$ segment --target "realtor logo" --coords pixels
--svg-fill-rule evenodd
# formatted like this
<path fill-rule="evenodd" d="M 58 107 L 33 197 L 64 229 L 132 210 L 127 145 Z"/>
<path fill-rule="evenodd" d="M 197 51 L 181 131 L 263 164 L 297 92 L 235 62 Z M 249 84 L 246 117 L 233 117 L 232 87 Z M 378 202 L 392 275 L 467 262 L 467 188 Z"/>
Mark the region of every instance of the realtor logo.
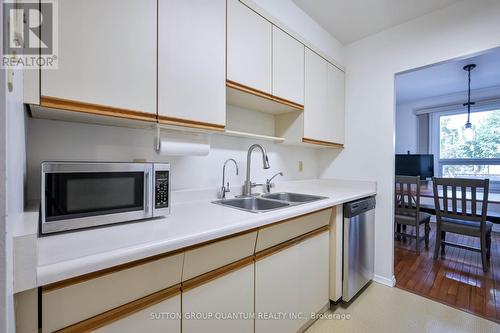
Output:
<path fill-rule="evenodd" d="M 47 0 L 37 1 L 33 0 L 17 1 L 10 0 L 3 3 L 3 22 L 4 22 L 2 38 L 3 41 L 2 68 L 13 68 L 36 69 L 40 68 L 47 69 L 57 69 L 57 3 L 52 0 Z"/>

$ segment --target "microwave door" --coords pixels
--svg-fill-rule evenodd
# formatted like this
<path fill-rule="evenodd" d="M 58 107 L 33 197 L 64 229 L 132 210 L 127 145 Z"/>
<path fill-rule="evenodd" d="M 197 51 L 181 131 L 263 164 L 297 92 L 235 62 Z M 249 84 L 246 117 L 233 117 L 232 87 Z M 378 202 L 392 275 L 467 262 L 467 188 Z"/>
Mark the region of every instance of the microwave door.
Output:
<path fill-rule="evenodd" d="M 42 198 L 42 233 L 49 233 L 135 220 L 151 217 L 151 165 L 138 165 L 130 166 L 126 165 L 118 165 L 111 169 L 79 170 L 72 168 L 42 173 L 42 187 L 44 191 Z"/>

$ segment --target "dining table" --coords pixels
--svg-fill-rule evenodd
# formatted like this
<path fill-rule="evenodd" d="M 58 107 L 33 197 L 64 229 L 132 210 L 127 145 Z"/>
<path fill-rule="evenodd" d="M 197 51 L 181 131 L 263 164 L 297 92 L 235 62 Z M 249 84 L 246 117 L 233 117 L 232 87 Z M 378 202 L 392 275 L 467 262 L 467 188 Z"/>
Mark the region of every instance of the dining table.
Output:
<path fill-rule="evenodd" d="M 420 210 L 431 214 L 435 216 L 434 193 L 433 187 L 431 181 L 422 181 L 420 189 L 421 202 Z M 488 194 L 488 205 L 487 220 L 491 222 L 496 224 L 500 224 L 500 192 L 494 192 L 490 190 Z M 477 196 L 477 201 L 483 203 L 483 193 L 478 191 Z M 467 190 L 466 196 L 466 200 L 469 201 L 471 200 L 471 193 Z M 462 196 L 461 189 L 457 189 L 457 197 L 459 198 Z M 438 195 L 441 200 L 443 197 L 443 191 L 440 189 Z M 451 191 L 449 191 L 448 197 L 451 198 Z"/>

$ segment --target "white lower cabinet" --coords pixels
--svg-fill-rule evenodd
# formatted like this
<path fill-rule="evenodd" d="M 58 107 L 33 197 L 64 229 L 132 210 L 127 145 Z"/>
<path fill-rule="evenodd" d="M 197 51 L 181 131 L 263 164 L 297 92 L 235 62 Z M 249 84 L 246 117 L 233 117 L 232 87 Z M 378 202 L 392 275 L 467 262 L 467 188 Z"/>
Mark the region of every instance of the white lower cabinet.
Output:
<path fill-rule="evenodd" d="M 92 328 L 101 323 L 105 323 L 116 318 L 115 312 L 119 313 L 120 319 L 133 315 L 133 311 L 149 307 L 156 303 L 147 301 L 152 298 L 160 300 L 167 299 L 166 290 L 171 288 L 181 290 L 175 287 L 180 284 L 182 272 L 184 253 L 177 253 L 154 261 L 143 263 L 124 269 L 118 269 L 111 273 L 96 273 L 96 277 L 78 280 L 74 283 L 70 282 L 66 285 L 46 286 L 42 287 L 41 301 L 42 313 L 42 333 L 49 333 L 66 329 L 76 330 L 82 326 Z M 105 316 L 100 319 L 96 320 L 99 316 Z"/>
<path fill-rule="evenodd" d="M 182 297 L 183 318 L 182 323 L 182 333 L 196 333 L 200 332 L 213 333 L 250 333 L 254 331 L 254 322 L 252 317 L 250 317 L 254 310 L 254 268 L 253 263 L 243 267 L 215 279 L 183 292 Z"/>
<path fill-rule="evenodd" d="M 257 260 L 255 268 L 255 308 L 256 314 L 255 333 L 296 332 L 307 323 L 313 313 L 321 310 L 329 301 L 328 295 L 329 287 L 329 233 L 326 231 L 322 233 L 269 256 Z"/>
<path fill-rule="evenodd" d="M 204 332 L 211 333 L 278 333 L 296 332 L 306 327 L 313 314 L 323 310 L 329 303 L 329 223 L 332 211 L 327 209 L 277 224 L 171 255 L 108 273 L 100 273 L 90 278 L 43 286 L 39 303 L 39 290 L 16 294 L 16 313 L 19 332 L 34 332 L 38 324 L 38 312 L 41 305 L 42 332 L 81 332 L 122 333 L 149 332 L 190 333 Z"/>
<path fill-rule="evenodd" d="M 151 306 L 98 329 L 92 332 L 105 333 L 135 333 L 139 332 L 156 333 L 181 333 L 181 298 L 180 294 L 178 295 Z"/>

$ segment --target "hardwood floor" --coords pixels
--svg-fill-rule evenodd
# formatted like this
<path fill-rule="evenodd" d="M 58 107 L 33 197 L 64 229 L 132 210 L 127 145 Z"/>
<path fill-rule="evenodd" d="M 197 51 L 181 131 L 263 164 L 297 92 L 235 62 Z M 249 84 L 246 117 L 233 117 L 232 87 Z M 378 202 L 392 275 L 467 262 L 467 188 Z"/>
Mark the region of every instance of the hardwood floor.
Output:
<path fill-rule="evenodd" d="M 425 248 L 423 240 L 421 244 L 421 253 L 419 257 L 415 255 L 415 240 L 409 239 L 402 241 L 395 240 L 395 266 L 396 286 L 400 288 L 477 315 L 496 322 L 500 324 L 500 235 L 492 232 L 491 258 L 489 271 L 484 274 L 481 264 L 480 253 L 452 247 L 447 247 L 444 255 L 438 260 L 433 260 L 433 252 L 435 240 L 435 223 L 431 223 L 431 230 L 429 248 Z M 448 234 L 447 240 L 460 243 L 464 243 L 478 247 L 479 239 L 460 235 Z"/>

